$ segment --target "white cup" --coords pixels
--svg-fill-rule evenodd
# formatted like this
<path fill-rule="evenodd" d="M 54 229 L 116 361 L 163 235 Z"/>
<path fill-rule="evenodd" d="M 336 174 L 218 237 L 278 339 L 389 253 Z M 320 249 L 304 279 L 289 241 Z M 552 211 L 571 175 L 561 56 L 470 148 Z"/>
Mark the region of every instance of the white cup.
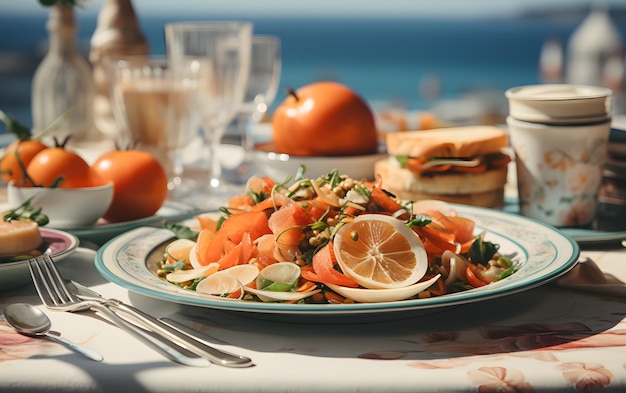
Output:
<path fill-rule="evenodd" d="M 611 124 L 610 102 L 612 90 L 589 86 L 567 85 L 537 85 L 511 89 L 505 94 L 509 100 L 510 115 L 506 119 L 515 156 L 519 202 L 519 211 L 523 215 L 557 227 L 571 227 L 586 226 L 594 220 L 598 205 L 598 196 L 602 182 Z"/>

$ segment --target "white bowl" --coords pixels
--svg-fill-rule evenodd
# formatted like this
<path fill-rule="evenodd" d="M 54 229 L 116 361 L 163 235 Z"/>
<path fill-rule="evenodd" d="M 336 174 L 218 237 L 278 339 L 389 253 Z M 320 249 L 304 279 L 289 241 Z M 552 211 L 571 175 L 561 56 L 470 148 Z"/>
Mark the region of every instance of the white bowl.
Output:
<path fill-rule="evenodd" d="M 342 174 L 358 180 L 364 179 L 369 180 L 374 180 L 375 176 L 374 169 L 374 163 L 386 157 L 386 154 L 378 154 L 347 156 L 295 156 L 282 153 L 270 152 L 262 150 L 255 150 L 253 154 L 253 159 L 255 170 L 258 174 L 268 176 L 278 182 L 285 181 L 290 175 L 293 179 L 301 165 L 306 166 L 305 177 L 310 178 L 316 178 L 327 174 L 336 169 Z"/>
<path fill-rule="evenodd" d="M 557 124 L 568 124 L 602 122 L 611 119 L 611 99 L 612 91 L 606 88 L 593 86 L 560 84 L 543 84 L 539 85 L 522 86 L 509 89 L 505 94 L 509 103 L 509 115 L 515 119 L 534 123 Z"/>
<path fill-rule="evenodd" d="M 30 198 L 32 207 L 42 207 L 42 213 L 48 216 L 50 222 L 46 225 L 53 228 L 69 228 L 93 225 L 107 210 L 113 198 L 113 183 L 102 186 L 71 189 L 32 187 L 19 187 L 9 182 L 7 190 L 9 206 L 14 209 Z"/>

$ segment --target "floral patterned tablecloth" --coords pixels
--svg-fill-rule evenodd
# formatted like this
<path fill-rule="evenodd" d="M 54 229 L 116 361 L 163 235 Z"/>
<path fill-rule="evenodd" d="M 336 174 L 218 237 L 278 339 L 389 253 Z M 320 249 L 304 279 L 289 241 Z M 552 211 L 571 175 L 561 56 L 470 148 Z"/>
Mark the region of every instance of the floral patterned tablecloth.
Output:
<path fill-rule="evenodd" d="M 200 391 L 273 392 L 321 391 L 386 392 L 466 392 L 470 391 L 491 392 L 590 391 L 626 391 L 626 292 L 626 250 L 582 252 L 581 258 L 590 258 L 612 280 L 604 285 L 581 285 L 564 280 L 514 295 L 455 307 L 387 316 L 346 317 L 339 320 L 243 314 L 179 305 L 135 294 L 100 277 L 94 267 L 92 250 L 80 249 L 59 263 L 63 275 L 96 289 L 106 296 L 123 299 L 156 316 L 168 316 L 206 334 L 207 340 L 216 346 L 251 357 L 256 365 L 242 370 L 219 367 L 193 368 L 172 363 L 120 330 L 90 313 L 75 314 L 46 311 L 53 322 L 53 329 L 68 339 L 97 349 L 105 357 L 103 362 L 89 361 L 57 344 L 19 335 L 0 316 L 0 392 L 44 391 L 105 392 L 117 390 L 133 392 L 196 392 Z M 0 293 L 0 309 L 13 302 L 28 302 L 42 307 L 31 284 L 12 291 Z"/>

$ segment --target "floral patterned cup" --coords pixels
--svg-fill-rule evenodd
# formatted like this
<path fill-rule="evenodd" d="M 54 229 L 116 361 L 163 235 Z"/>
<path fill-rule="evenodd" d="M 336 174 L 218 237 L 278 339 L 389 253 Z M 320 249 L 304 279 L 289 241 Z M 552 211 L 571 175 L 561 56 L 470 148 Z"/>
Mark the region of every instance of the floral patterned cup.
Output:
<path fill-rule="evenodd" d="M 610 121 L 580 125 L 550 125 L 521 121 L 508 116 L 507 122 L 516 159 L 520 214 L 560 227 L 588 225 L 593 220 L 596 214 L 599 190 L 601 185 L 610 129 Z"/>
<path fill-rule="evenodd" d="M 521 214 L 558 227 L 586 226 L 594 220 L 598 203 L 598 196 L 602 182 L 611 122 L 612 90 L 603 87 L 568 84 L 541 84 L 510 88 L 505 94 L 509 103 L 509 115 L 507 119 L 511 143 L 516 157 L 519 209 Z"/>

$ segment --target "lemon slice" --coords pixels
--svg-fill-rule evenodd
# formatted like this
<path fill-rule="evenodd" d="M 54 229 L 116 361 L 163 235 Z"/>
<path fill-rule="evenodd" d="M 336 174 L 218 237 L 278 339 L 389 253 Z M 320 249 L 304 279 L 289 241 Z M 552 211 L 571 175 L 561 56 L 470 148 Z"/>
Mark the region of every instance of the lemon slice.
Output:
<path fill-rule="evenodd" d="M 428 264 L 427 255 L 422 242 L 418 235 L 409 228 L 401 221 L 393 217 L 379 214 L 368 214 L 359 216 L 353 221 L 343 225 L 336 234 L 333 241 L 335 254 L 338 263 L 344 273 L 362 286 L 369 289 L 382 288 L 399 288 L 414 284 L 422 278 L 426 272 Z"/>

